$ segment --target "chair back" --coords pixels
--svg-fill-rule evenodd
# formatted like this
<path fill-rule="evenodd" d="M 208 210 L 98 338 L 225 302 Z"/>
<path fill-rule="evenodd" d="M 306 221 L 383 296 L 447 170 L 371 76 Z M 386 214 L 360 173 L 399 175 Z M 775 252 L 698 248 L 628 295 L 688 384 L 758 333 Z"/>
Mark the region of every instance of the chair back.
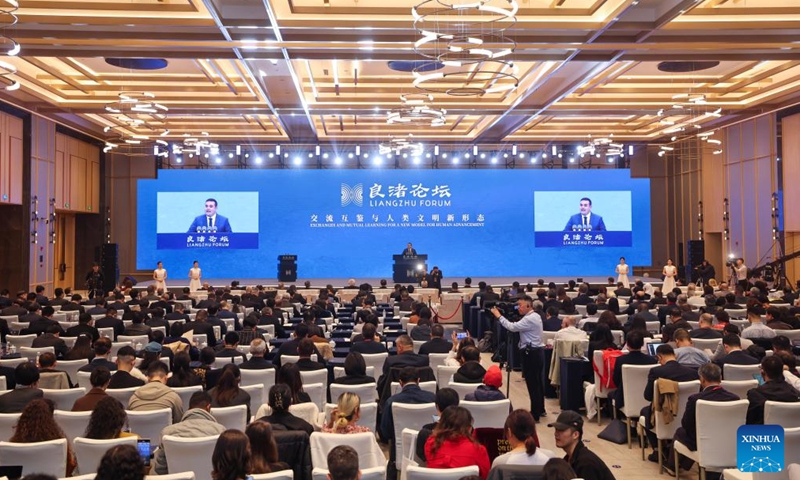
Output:
<path fill-rule="evenodd" d="M 459 398 L 463 400 L 467 394 L 474 393 L 476 389 L 481 383 L 465 383 L 450 381 L 447 385 L 448 388 L 452 388 L 458 392 Z"/>
<path fill-rule="evenodd" d="M 326 402 L 327 390 L 324 383 L 315 383 L 307 384 L 306 385 L 304 381 L 303 390 L 310 396 L 312 401 L 320 412 L 323 409 Z M 327 368 L 323 371 L 327 374 Z"/>
<path fill-rule="evenodd" d="M 308 402 L 306 403 L 296 404 L 289 406 L 289 412 L 298 417 L 313 425 L 317 424 L 320 410 L 316 403 L 312 402 Z M 268 404 L 263 406 L 264 407 L 269 408 Z"/>
<path fill-rule="evenodd" d="M 737 395 L 741 399 L 747 398 L 747 392 L 751 389 L 758 387 L 758 381 L 755 379 L 748 380 L 721 380 L 721 387 L 728 391 Z"/>
<path fill-rule="evenodd" d="M 736 466 L 737 431 L 740 426 L 746 424 L 746 417 L 749 401 L 745 399 L 731 402 L 715 402 L 703 400 L 697 400 L 696 410 L 698 463 L 708 469 L 718 469 Z"/>
<path fill-rule="evenodd" d="M 147 475 L 143 478 L 146 480 L 196 480 L 195 474 L 191 470 L 186 472 L 182 472 L 170 474 L 162 475 Z M 73 480 L 78 480 L 74 478 L 76 477 L 72 477 Z M 92 479 L 86 479 L 89 480 L 94 480 Z"/>
<path fill-rule="evenodd" d="M 650 369 L 657 365 L 622 365 L 622 382 L 625 387 L 623 391 L 624 401 L 624 406 L 622 410 L 626 417 L 631 418 L 638 418 L 640 414 L 641 409 L 650 404 L 644 398 L 644 391 L 647 384 L 647 379 Z"/>
<path fill-rule="evenodd" d="M 7 380 L 5 376 L 0 376 L 0 391 L 7 391 L 8 389 Z"/>
<path fill-rule="evenodd" d="M 5 336 L 8 344 L 13 346 L 18 349 L 22 347 L 31 348 L 33 341 L 37 336 L 36 334 L 20 335 L 10 335 L 10 334 Z"/>
<path fill-rule="evenodd" d="M 118 342 L 127 342 L 130 346 L 134 346 L 134 349 L 137 344 L 141 344 L 141 349 L 148 344 L 149 340 L 148 335 L 120 335 L 116 338 Z"/>
<path fill-rule="evenodd" d="M 213 365 L 213 369 L 219 369 L 224 367 L 229 364 L 234 364 L 238 365 L 244 362 L 243 357 L 238 355 L 231 357 L 219 357 L 215 358 Z"/>
<path fill-rule="evenodd" d="M 48 441 L 32 443 L 20 443 L 0 442 L 0 465 L 22 465 L 24 472 L 34 472 L 53 476 L 57 478 L 66 477 L 67 453 L 67 439 L 57 439 Z"/>
<path fill-rule="evenodd" d="M 175 393 L 179 395 L 182 401 L 184 410 L 185 411 L 189 409 L 190 401 L 191 398 L 194 393 L 202 391 L 202 385 L 195 385 L 197 386 L 179 387 L 172 387 L 172 389 Z"/>
<path fill-rule="evenodd" d="M 69 376 L 73 384 L 77 382 L 78 370 L 82 367 L 88 364 L 88 359 L 82 359 L 78 360 L 59 360 L 57 363 L 57 369 L 66 372 Z"/>
<path fill-rule="evenodd" d="M 789 402 L 766 401 L 764 408 L 764 424 L 769 425 L 773 424 L 780 425 L 785 428 L 795 428 L 800 427 L 800 402 L 788 403 Z"/>
<path fill-rule="evenodd" d="M 0 413 L 0 442 L 6 442 L 13 436 L 15 427 L 22 413 Z"/>
<path fill-rule="evenodd" d="M 726 309 L 725 311 L 728 313 L 731 319 L 737 319 L 737 320 L 746 318 L 747 313 L 747 309 Z"/>
<path fill-rule="evenodd" d="M 253 480 L 294 480 L 294 470 L 280 470 L 282 471 L 273 472 L 265 474 L 252 474 L 248 477 Z M 363 473 L 361 478 L 363 479 Z"/>
<path fill-rule="evenodd" d="M 17 365 L 28 362 L 28 358 L 15 358 L 13 359 L 6 359 L 4 360 L 0 359 L 0 366 L 8 367 L 11 368 L 15 368 Z"/>
<path fill-rule="evenodd" d="M 646 323 L 646 327 L 647 331 L 651 333 L 656 334 L 660 333 L 661 325 L 659 321 L 648 321 L 644 323 Z"/>
<path fill-rule="evenodd" d="M 663 440 L 668 439 L 672 439 L 678 427 L 680 427 L 687 401 L 689 396 L 700 391 L 700 384 L 699 380 L 685 382 L 679 382 L 677 399 L 678 407 L 677 412 L 672 421 L 668 424 L 664 423 L 662 415 L 658 414 L 655 415 L 655 426 L 654 431 L 658 439 Z M 658 382 L 654 388 L 658 389 Z"/>
<path fill-rule="evenodd" d="M 108 395 L 119 400 L 121 404 L 126 408 L 129 403 L 130 399 L 134 393 L 139 387 L 128 387 L 130 388 L 116 389 L 107 389 L 106 392 Z"/>
<path fill-rule="evenodd" d="M 86 411 L 74 412 L 66 410 L 62 410 L 56 409 L 54 412 L 54 418 L 56 422 L 61 428 L 70 443 L 76 438 L 84 435 L 90 418 L 93 411 Z"/>
<path fill-rule="evenodd" d="M 147 438 L 151 440 L 151 444 L 156 445 L 161 444 L 161 433 L 163 429 L 172 424 L 172 410 L 168 408 L 162 409 L 144 411 L 140 410 L 126 410 L 128 418 L 128 423 L 132 432 L 137 434 L 141 438 Z"/>
<path fill-rule="evenodd" d="M 112 342 L 112 345 L 110 350 L 109 357 L 116 357 L 118 354 L 119 350 L 123 347 L 127 346 L 131 346 L 129 342 L 123 342 L 119 341 L 117 342 Z"/>
<path fill-rule="evenodd" d="M 754 379 L 753 375 L 760 373 L 760 364 L 750 365 L 741 365 L 731 364 L 727 364 L 724 364 L 723 368 L 722 375 L 725 380 L 733 380 L 737 381 Z"/>
<path fill-rule="evenodd" d="M 372 366 L 375 371 L 382 372 L 384 363 L 388 357 L 388 352 L 382 352 L 384 353 L 366 354 L 362 354 L 364 360 L 367 367 Z"/>
<path fill-rule="evenodd" d="M 329 452 L 338 445 L 346 444 L 354 448 L 359 455 L 359 468 L 366 468 L 378 467 L 386 465 L 386 460 L 376 440 L 374 433 L 369 432 L 350 434 L 344 434 L 315 432 L 310 435 L 310 441 L 312 465 L 318 467 L 327 469 L 327 457 Z"/>
<path fill-rule="evenodd" d="M 55 408 L 61 410 L 71 410 L 76 400 L 81 397 L 84 396 L 87 390 L 83 388 L 74 388 L 72 389 L 42 389 L 44 397 L 51 400 L 56 404 Z"/>
<path fill-rule="evenodd" d="M 247 415 L 247 405 L 235 405 L 237 406 L 211 408 L 211 413 L 217 421 L 227 429 L 234 429 L 244 431 L 248 422 Z"/>
<path fill-rule="evenodd" d="M 436 378 L 438 379 L 438 366 L 445 365 L 445 362 L 449 354 L 443 353 L 445 354 L 437 353 L 428 354 L 429 361 L 429 365 L 433 371 Z"/>
<path fill-rule="evenodd" d="M 483 402 L 477 401 L 469 401 L 463 400 L 459 402 L 459 406 L 463 407 L 470 411 L 474 419 L 473 428 L 503 428 L 511 406 L 510 399 Z"/>
<path fill-rule="evenodd" d="M 716 339 L 709 339 L 693 338 L 692 341 L 693 346 L 701 350 L 710 350 L 714 352 L 722 342 L 722 338 Z"/>
<path fill-rule="evenodd" d="M 436 384 L 438 382 L 432 381 L 428 381 L 424 382 L 419 382 L 419 386 L 421 390 L 429 392 L 435 394 L 437 389 Z M 391 395 L 394 395 L 400 392 L 402 389 L 399 382 L 391 382 Z"/>
<path fill-rule="evenodd" d="M 240 371 L 241 375 L 240 386 L 262 385 L 263 391 L 263 398 L 267 400 L 269 391 L 275 384 L 276 378 L 276 370 L 272 368 L 266 369 L 241 369 Z M 254 412 L 257 410 L 252 410 L 250 411 Z"/>
<path fill-rule="evenodd" d="M 126 437 L 103 440 L 90 439 L 81 437 L 74 438 L 73 447 L 79 470 L 81 474 L 96 473 L 101 460 L 107 450 L 117 445 L 137 445 L 137 437 L 132 436 Z"/>
<path fill-rule="evenodd" d="M 437 373 L 436 377 L 437 381 L 437 385 L 439 389 L 448 387 L 448 384 L 451 378 L 456 372 L 460 367 L 454 366 L 439 365 L 437 368 Z"/>
<path fill-rule="evenodd" d="M 431 423 L 433 415 L 436 415 L 436 408 L 434 403 L 416 404 L 407 404 L 394 402 L 392 405 L 393 425 L 395 440 L 395 458 L 398 459 L 402 458 L 403 449 L 402 438 L 402 431 L 405 428 L 420 431 L 424 425 Z"/>
<path fill-rule="evenodd" d="M 320 383 L 327 387 L 328 379 L 328 372 L 327 368 L 323 368 L 323 369 L 307 371 L 301 371 L 300 373 L 302 380 L 303 384 Z"/>
<path fill-rule="evenodd" d="M 265 403 L 267 396 L 264 389 L 263 385 L 259 384 L 253 385 L 243 385 L 239 384 L 240 389 L 248 393 L 250 397 L 250 411 L 252 415 Z M 248 424 L 250 420 L 248 417 Z"/>
<path fill-rule="evenodd" d="M 361 477 L 360 475 L 360 480 L 385 480 L 386 476 L 386 466 L 379 467 L 375 467 L 367 469 L 360 469 Z M 327 469 L 317 468 L 312 469 L 312 480 L 327 480 L 329 472 Z M 259 480 L 255 475 L 253 480 Z"/>
<path fill-rule="evenodd" d="M 800 330 L 781 330 L 779 334 L 785 336 L 790 340 L 800 340 Z"/>
<path fill-rule="evenodd" d="M 358 395 L 362 403 L 375 401 L 378 399 L 377 384 L 373 383 L 354 385 L 349 385 L 333 383 L 330 386 L 330 395 L 331 401 L 336 402 L 341 394 L 347 392 L 351 392 Z"/>
<path fill-rule="evenodd" d="M 85 389 L 87 391 L 92 388 L 90 380 L 91 372 L 78 371 L 76 374 L 77 379 L 73 379 L 73 383 L 77 381 L 78 386 Z"/>
<path fill-rule="evenodd" d="M 338 378 L 346 375 L 344 367 L 339 367 L 337 365 L 334 369 L 334 378 Z M 371 366 L 366 366 L 366 375 L 370 377 L 375 378 L 375 367 Z"/>
<path fill-rule="evenodd" d="M 114 338 L 114 328 L 112 327 L 103 327 L 101 328 L 97 328 L 100 337 L 105 337 L 111 339 L 113 342 Z"/>
<path fill-rule="evenodd" d="M 603 350 L 594 350 L 592 359 L 594 368 L 593 367 L 594 374 L 595 396 L 598 398 L 607 398 L 610 391 L 602 384 L 600 376 L 598 372 L 603 372 Z"/>
<path fill-rule="evenodd" d="M 464 477 L 475 475 L 479 475 L 479 467 L 475 465 L 466 467 L 442 469 L 427 468 L 412 465 L 407 468 L 407 480 L 458 480 Z"/>
<path fill-rule="evenodd" d="M 162 440 L 167 460 L 167 465 L 168 471 L 175 472 L 193 472 L 197 480 L 211 480 L 211 472 L 213 468 L 211 462 L 212 455 L 219 435 L 189 438 L 165 435 Z"/>
<path fill-rule="evenodd" d="M 37 362 L 38 356 L 44 353 L 51 353 L 55 354 L 55 349 L 51 346 L 47 347 L 41 347 L 37 348 L 29 347 L 20 347 L 19 352 L 20 356 L 32 362 Z"/>
<path fill-rule="evenodd" d="M 377 431 L 377 401 L 365 402 L 360 404 L 360 418 L 357 424 L 369 427 L 373 432 Z M 326 403 L 324 412 L 322 414 L 321 423 L 327 421 L 330 417 L 331 411 L 338 406 L 332 403 Z"/>
<path fill-rule="evenodd" d="M 288 363 L 296 363 L 300 359 L 299 355 L 281 355 L 281 365 Z M 313 354 L 309 357 L 313 361 L 318 361 L 317 354 Z"/>

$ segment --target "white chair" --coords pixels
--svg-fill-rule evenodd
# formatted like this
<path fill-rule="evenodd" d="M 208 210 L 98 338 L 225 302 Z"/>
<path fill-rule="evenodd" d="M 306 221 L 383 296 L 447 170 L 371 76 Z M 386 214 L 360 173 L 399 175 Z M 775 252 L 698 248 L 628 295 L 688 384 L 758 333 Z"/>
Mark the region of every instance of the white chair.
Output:
<path fill-rule="evenodd" d="M 659 321 L 648 321 L 650 322 L 645 322 L 647 331 L 651 333 L 656 334 L 660 333 L 661 327 L 661 325 Z"/>
<path fill-rule="evenodd" d="M 173 387 L 172 390 L 181 397 L 183 405 L 185 411 L 189 409 L 190 401 L 191 398 L 194 393 L 202 391 L 202 385 L 195 385 L 197 386 L 179 387 Z"/>
<path fill-rule="evenodd" d="M 731 319 L 741 319 L 746 318 L 747 313 L 747 309 L 726 309 L 725 311 L 728 313 Z"/>
<path fill-rule="evenodd" d="M 662 415 L 655 415 L 655 423 L 653 426 L 653 431 L 656 435 L 658 444 L 655 448 L 660 452 L 664 452 L 664 440 L 669 440 L 673 438 L 676 430 L 680 427 L 680 422 L 676 419 L 682 419 L 685 409 L 688 397 L 700 391 L 700 384 L 699 380 L 685 382 L 679 382 L 678 385 L 679 390 L 677 395 L 678 407 L 677 412 L 674 417 L 673 421 L 668 424 L 664 423 Z M 639 426 L 642 433 L 640 436 L 644 436 L 644 429 L 645 421 L 644 417 L 640 417 Z M 663 473 L 663 457 L 659 454 L 659 474 Z M 655 383 L 654 390 L 658 390 L 658 383 Z"/>
<path fill-rule="evenodd" d="M 299 355 L 282 355 L 281 358 L 281 365 L 288 363 L 296 363 L 300 359 Z M 309 358 L 313 361 L 318 361 L 317 356 L 316 354 L 312 354 Z"/>
<path fill-rule="evenodd" d="M 163 475 L 148 475 L 143 478 L 146 480 L 196 480 L 195 473 L 191 471 L 182 472 Z M 76 480 L 75 477 L 72 477 L 73 480 Z M 92 478 L 88 480 L 93 480 Z"/>
<path fill-rule="evenodd" d="M 402 458 L 396 460 L 396 467 L 401 471 L 400 476 L 400 480 L 407 480 L 407 471 L 409 466 L 418 466 L 422 461 L 416 454 L 416 447 L 419 431 L 407 428 L 404 428 L 401 433 L 402 454 Z"/>
<path fill-rule="evenodd" d="M 253 414 L 265 403 L 267 396 L 264 389 L 263 385 L 259 384 L 253 385 L 240 385 L 239 386 L 241 390 L 246 391 L 250 396 L 250 407 L 249 411 Z"/>
<path fill-rule="evenodd" d="M 93 411 L 86 411 L 74 412 L 66 410 L 62 410 L 56 409 L 54 412 L 54 417 L 57 424 L 61 427 L 70 443 L 76 438 L 84 435 L 90 418 Z"/>
<path fill-rule="evenodd" d="M 9 440 L 13 436 L 15 427 L 22 413 L 0 413 L 0 441 L 5 442 Z"/>
<path fill-rule="evenodd" d="M 312 401 L 316 406 L 318 410 L 322 410 L 326 402 L 327 392 L 325 385 L 321 383 L 304 384 L 304 382 L 303 389 L 310 396 Z"/>
<path fill-rule="evenodd" d="M 73 337 L 63 336 L 65 337 L 60 337 L 68 348 L 71 349 L 73 348 L 77 340 L 77 337 Z"/>
<path fill-rule="evenodd" d="M 211 413 L 217 421 L 217 422 L 226 427 L 226 429 L 234 429 L 244 431 L 248 422 L 247 413 L 247 406 L 243 405 L 235 405 L 237 406 L 211 408 Z"/>
<path fill-rule="evenodd" d="M 431 423 L 433 415 L 436 415 L 436 408 L 434 403 L 418 404 L 414 404 L 392 403 L 392 411 L 395 442 L 394 448 L 397 459 L 402 458 L 403 451 L 402 436 L 403 429 L 406 428 L 419 431 L 424 425 Z"/>
<path fill-rule="evenodd" d="M 137 436 L 126 437 L 104 440 L 98 440 L 79 437 L 75 438 L 73 443 L 73 447 L 79 470 L 82 474 L 86 474 L 96 472 L 102 458 L 107 450 L 117 445 L 128 445 L 137 446 Z"/>
<path fill-rule="evenodd" d="M 772 401 L 766 401 L 764 407 L 764 425 L 780 425 L 785 428 L 793 428 L 800 427 L 800 403 L 791 403 Z"/>
<path fill-rule="evenodd" d="M 609 390 L 602 385 L 601 379 L 599 373 L 603 371 L 603 350 L 595 350 L 593 353 L 594 379 L 597 419 L 598 427 L 601 423 L 601 415 L 602 411 L 601 404 L 601 399 L 607 399 L 610 393 L 616 389 Z"/>
<path fill-rule="evenodd" d="M 476 389 L 481 383 L 467 383 L 455 382 L 451 380 L 447 385 L 447 388 L 451 388 L 458 392 L 459 398 L 463 400 L 467 394 L 474 393 Z"/>
<path fill-rule="evenodd" d="M 203 437 L 188 438 L 165 435 L 162 440 L 167 460 L 167 466 L 169 471 L 174 472 L 186 472 L 190 471 L 194 473 L 197 480 L 211 480 L 211 474 L 212 468 L 211 459 L 219 435 Z"/>
<path fill-rule="evenodd" d="M 503 428 L 511 406 L 510 400 L 506 399 L 505 400 L 489 401 L 486 402 L 461 400 L 458 405 L 463 407 L 470 411 L 473 417 L 473 428 Z"/>
<path fill-rule="evenodd" d="M 104 328 L 99 328 L 97 329 L 100 337 L 103 337 L 108 338 L 114 340 L 114 328 L 112 327 L 102 327 Z"/>
<path fill-rule="evenodd" d="M 693 338 L 692 341 L 693 346 L 701 350 L 709 350 L 713 352 L 717 349 L 719 345 L 722 341 L 722 339 L 707 339 Z"/>
<path fill-rule="evenodd" d="M 458 480 L 465 476 L 478 475 L 479 471 L 478 466 L 472 466 L 456 468 L 441 469 L 428 468 L 410 465 L 407 469 L 407 480 Z"/>
<path fill-rule="evenodd" d="M 729 380 L 721 380 L 721 387 L 728 391 L 737 395 L 741 399 L 747 398 L 747 392 L 751 389 L 758 387 L 758 381 L 755 379 L 748 380 L 741 380 L 737 381 Z"/>
<path fill-rule="evenodd" d="M 5 376 L 1 376 L 3 377 L 0 377 L 0 391 L 4 391 L 8 390 L 7 380 Z"/>
<path fill-rule="evenodd" d="M 92 387 L 90 380 L 91 372 L 78 371 L 76 374 L 77 379 L 73 379 L 72 378 L 73 382 L 77 381 L 78 386 L 86 389 L 86 391 L 90 390 Z"/>
<path fill-rule="evenodd" d="M 27 359 L 28 361 L 35 362 L 37 361 L 39 355 L 43 353 L 51 353 L 55 354 L 55 350 L 53 346 L 49 347 L 41 347 L 37 348 L 29 347 L 20 347 L 19 352 L 20 356 Z"/>
<path fill-rule="evenodd" d="M 148 335 L 119 335 L 117 338 L 117 342 L 127 342 L 131 346 L 136 346 L 137 344 L 141 344 L 142 348 L 149 343 L 149 339 Z"/>
<path fill-rule="evenodd" d="M 760 373 L 760 364 L 749 365 L 724 364 L 722 374 L 724 379 L 737 381 L 754 379 L 754 375 Z"/>
<path fill-rule="evenodd" d="M 276 372 L 275 369 L 270 368 L 266 369 L 241 369 L 241 375 L 240 386 L 262 385 L 264 393 L 263 396 L 264 399 L 268 398 L 268 394 L 271 387 L 275 385 Z"/>
<path fill-rule="evenodd" d="M 362 403 L 374 401 L 378 399 L 377 388 L 377 384 L 373 383 L 356 385 L 349 385 L 333 383 L 330 386 L 330 395 L 331 401 L 336 402 L 341 394 L 347 392 L 352 392 L 359 396 Z"/>
<path fill-rule="evenodd" d="M 55 404 L 55 408 L 61 410 L 71 410 L 76 400 L 84 395 L 87 390 L 79 387 L 80 388 L 66 389 L 42 389 L 45 398 L 52 400 Z"/>
<path fill-rule="evenodd" d="M 131 431 L 140 437 L 150 439 L 152 445 L 158 445 L 161 441 L 161 433 L 164 428 L 172 424 L 172 410 L 168 408 L 146 411 L 136 410 L 138 411 L 126 410 L 128 421 Z"/>
<path fill-rule="evenodd" d="M 382 372 L 384 364 L 389 355 L 386 351 L 382 353 L 370 354 L 362 354 L 367 367 L 373 366 L 375 372 Z"/>
<path fill-rule="evenodd" d="M 123 406 L 123 409 L 127 407 L 130 399 L 134 393 L 139 387 L 129 387 L 131 388 L 117 389 L 107 389 L 106 394 L 120 401 Z"/>
<path fill-rule="evenodd" d="M 374 434 L 370 432 L 351 434 L 345 434 L 313 432 L 310 438 L 310 445 L 312 465 L 316 467 L 327 469 L 327 456 L 330 451 L 337 446 L 346 444 L 354 448 L 359 456 L 359 467 L 368 468 L 384 466 L 386 463 L 386 459 L 377 442 Z"/>
<path fill-rule="evenodd" d="M 9 359 L 1 360 L 0 358 L 0 366 L 8 367 L 11 368 L 15 368 L 17 365 L 28 362 L 28 358 L 16 358 L 14 359 Z"/>
<path fill-rule="evenodd" d="M 450 380 L 460 367 L 454 366 L 439 365 L 437 368 L 437 373 L 436 377 L 437 381 L 437 385 L 439 389 L 443 388 L 447 388 Z"/>
<path fill-rule="evenodd" d="M 270 473 L 266 474 L 251 474 L 249 477 L 253 480 L 294 480 L 294 471 L 290 469 Z M 156 480 L 160 480 L 160 476 L 159 479 L 153 479 Z M 363 473 L 361 478 L 363 479 Z"/>
<path fill-rule="evenodd" d="M 432 353 L 428 355 L 430 368 L 433 370 L 434 375 L 438 380 L 438 366 L 445 365 L 445 362 L 449 354 Z"/>
<path fill-rule="evenodd" d="M 385 480 L 386 476 L 386 465 L 381 467 L 377 467 L 366 469 L 359 469 L 361 474 L 360 480 Z M 321 468 L 314 468 L 312 471 L 312 480 L 327 480 L 329 471 Z M 252 476 L 254 480 L 260 480 L 259 476 L 255 475 Z"/>
<path fill-rule="evenodd" d="M 650 369 L 657 365 L 622 365 L 622 382 L 625 387 L 623 391 L 624 401 L 624 406 L 621 410 L 622 414 L 626 417 L 625 421 L 627 428 L 628 448 L 631 449 L 631 422 L 638 422 L 640 415 L 641 409 L 650 404 L 644 398 L 643 393 L 647 383 L 647 379 Z"/>
<path fill-rule="evenodd" d="M 34 339 L 37 338 L 37 334 L 21 335 L 10 335 L 10 334 L 5 337 L 9 346 L 13 346 L 18 349 L 22 347 L 31 347 Z"/>
<path fill-rule="evenodd" d="M 300 373 L 303 385 L 310 384 L 321 383 L 327 392 L 328 378 L 328 371 L 326 367 L 322 369 L 309 371 L 301 371 Z"/>
<path fill-rule="evenodd" d="M 422 345 L 423 345 L 428 341 L 424 340 L 413 340 L 413 352 L 417 354 L 419 354 L 420 349 Z"/>
<path fill-rule="evenodd" d="M 24 472 L 33 472 L 50 475 L 59 478 L 66 476 L 67 449 L 67 439 L 58 439 L 49 441 L 32 443 L 20 443 L 0 442 L 0 465 L 22 465 Z"/>
<path fill-rule="evenodd" d="M 229 364 L 233 364 L 238 365 L 244 362 L 244 358 L 238 355 L 233 357 L 219 357 L 215 358 L 213 365 L 213 369 L 220 369 L 224 367 Z"/>
<path fill-rule="evenodd" d="M 800 340 L 800 330 L 783 330 L 779 332 L 779 334 L 780 335 L 786 336 L 790 341 L 799 340 Z"/>
<path fill-rule="evenodd" d="M 82 359 L 78 360 L 59 360 L 57 363 L 57 369 L 64 371 L 68 374 L 72 382 L 75 383 L 77 380 L 78 375 L 78 370 L 82 367 L 88 364 L 88 359 Z"/>
<path fill-rule="evenodd" d="M 674 465 L 678 465 L 679 453 L 698 463 L 701 480 L 705 480 L 705 470 L 719 471 L 736 465 L 737 431 L 740 426 L 746 423 L 746 417 L 749 401 L 745 399 L 731 402 L 712 402 L 704 400 L 698 400 L 696 405 L 697 441 L 697 451 L 691 451 L 677 439 L 673 443 L 673 448 L 675 459 Z M 676 468 L 676 480 L 679 475 L 679 468 Z"/>
<path fill-rule="evenodd" d="M 115 357 L 117 356 L 120 349 L 127 346 L 131 346 L 129 342 L 112 342 L 112 347 L 111 347 L 109 356 L 111 357 Z"/>
<path fill-rule="evenodd" d="M 340 367 L 336 366 L 334 369 L 334 378 L 338 378 L 346 375 L 344 367 Z M 372 366 L 367 366 L 365 374 L 370 377 L 375 378 L 375 368 Z"/>
<path fill-rule="evenodd" d="M 357 423 L 368 427 L 374 432 L 377 431 L 377 402 L 362 402 L 360 405 L 360 419 Z M 337 407 L 337 404 L 329 403 L 325 405 L 325 409 L 321 414 L 318 424 L 322 425 L 326 423 L 330 416 L 332 410 Z"/>
<path fill-rule="evenodd" d="M 436 381 L 428 381 L 426 382 L 419 382 L 419 386 L 421 390 L 430 392 L 434 394 L 436 393 Z M 402 389 L 399 382 L 391 382 L 391 394 L 394 395 L 400 392 Z"/>
<path fill-rule="evenodd" d="M 307 402 L 305 403 L 297 404 L 289 406 L 289 412 L 296 416 L 305 420 L 311 425 L 315 425 L 318 421 L 319 414 L 320 410 L 316 403 L 312 402 Z M 265 407 L 269 409 L 268 405 L 263 405 L 260 411 Z M 261 418 L 262 415 L 257 415 L 256 418 Z"/>

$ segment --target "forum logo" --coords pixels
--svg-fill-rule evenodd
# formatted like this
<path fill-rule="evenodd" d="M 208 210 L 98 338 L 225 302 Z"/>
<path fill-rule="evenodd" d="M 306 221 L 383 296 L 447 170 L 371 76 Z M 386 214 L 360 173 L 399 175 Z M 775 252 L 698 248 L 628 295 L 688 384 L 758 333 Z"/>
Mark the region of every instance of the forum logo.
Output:
<path fill-rule="evenodd" d="M 363 185 L 359 183 L 351 187 L 347 184 L 343 183 L 341 185 L 341 206 L 344 207 L 352 203 L 353 204 L 360 207 L 363 206 Z"/>
<path fill-rule="evenodd" d="M 742 472 L 761 473 L 770 473 L 781 472 L 784 467 L 784 429 L 779 425 L 742 425 L 737 431 L 737 467 Z"/>

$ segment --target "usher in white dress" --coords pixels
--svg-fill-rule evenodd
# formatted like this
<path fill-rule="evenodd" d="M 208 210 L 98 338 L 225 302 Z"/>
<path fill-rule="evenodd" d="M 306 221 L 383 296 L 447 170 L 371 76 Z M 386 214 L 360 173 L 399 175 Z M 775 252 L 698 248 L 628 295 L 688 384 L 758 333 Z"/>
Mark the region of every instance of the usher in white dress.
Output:
<path fill-rule="evenodd" d="M 664 281 L 661 290 L 665 295 L 670 292 L 674 289 L 676 285 L 675 281 L 675 277 L 677 273 L 677 268 L 673 265 L 667 265 L 663 267 Z"/>
<path fill-rule="evenodd" d="M 191 292 L 199 291 L 202 287 L 201 278 L 201 270 L 198 266 L 198 268 L 190 268 L 189 275 L 190 279 L 190 283 L 189 287 Z"/>
<path fill-rule="evenodd" d="M 629 280 L 628 276 L 629 268 L 628 264 L 618 264 L 616 268 L 616 272 L 618 273 L 617 283 L 621 282 L 625 288 L 629 288 L 630 286 Z"/>
<path fill-rule="evenodd" d="M 156 291 L 161 290 L 166 292 L 167 288 L 165 281 L 167 277 L 167 273 L 166 269 L 162 268 L 154 270 L 154 274 L 155 284 Z"/>

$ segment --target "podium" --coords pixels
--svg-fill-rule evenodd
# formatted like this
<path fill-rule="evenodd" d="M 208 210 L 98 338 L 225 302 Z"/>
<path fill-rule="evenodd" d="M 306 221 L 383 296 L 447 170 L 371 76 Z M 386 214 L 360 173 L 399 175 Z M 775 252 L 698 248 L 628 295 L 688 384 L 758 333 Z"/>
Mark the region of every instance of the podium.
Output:
<path fill-rule="evenodd" d="M 293 282 L 297 280 L 297 255 L 278 255 L 278 280 L 282 282 Z"/>
<path fill-rule="evenodd" d="M 394 264 L 393 265 L 393 281 L 396 283 L 417 283 L 420 274 L 426 274 L 428 270 L 427 263 L 427 255 L 404 255 L 393 255 Z"/>

